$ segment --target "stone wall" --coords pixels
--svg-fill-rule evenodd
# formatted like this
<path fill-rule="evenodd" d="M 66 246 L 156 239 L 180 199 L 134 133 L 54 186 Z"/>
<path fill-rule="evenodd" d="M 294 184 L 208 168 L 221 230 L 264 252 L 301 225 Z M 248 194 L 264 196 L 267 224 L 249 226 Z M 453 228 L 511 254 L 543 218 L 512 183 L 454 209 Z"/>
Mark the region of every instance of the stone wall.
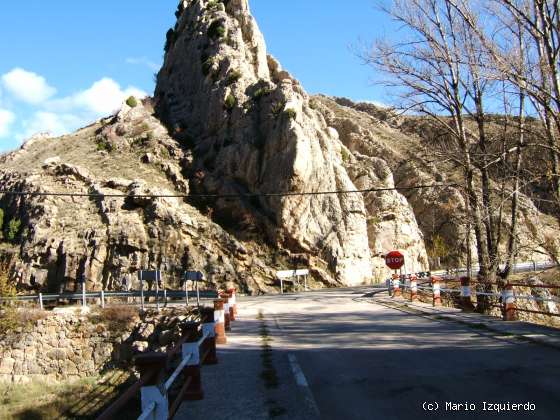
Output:
<path fill-rule="evenodd" d="M 28 382 L 34 379 L 54 381 L 95 376 L 103 369 L 117 367 L 127 367 L 135 354 L 144 351 L 164 351 L 175 343 L 180 336 L 180 323 L 194 318 L 194 314 L 176 310 L 170 310 L 159 313 L 148 313 L 141 317 L 135 316 L 128 322 L 119 325 L 103 316 L 103 312 L 85 315 L 50 313 L 29 328 L 20 328 L 0 338 L 0 382 Z"/>

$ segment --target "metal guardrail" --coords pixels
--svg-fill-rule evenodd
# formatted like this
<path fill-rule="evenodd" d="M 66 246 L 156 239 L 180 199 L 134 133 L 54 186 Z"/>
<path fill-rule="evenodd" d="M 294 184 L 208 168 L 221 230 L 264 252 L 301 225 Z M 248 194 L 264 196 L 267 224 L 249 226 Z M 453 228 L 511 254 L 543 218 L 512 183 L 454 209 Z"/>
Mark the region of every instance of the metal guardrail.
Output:
<path fill-rule="evenodd" d="M 542 262 L 532 261 L 529 262 L 517 263 L 512 266 L 512 273 L 534 272 L 550 268 L 556 267 L 559 265 L 553 261 L 544 261 Z M 432 274 L 436 275 L 441 276 L 449 274 L 462 275 L 468 275 L 468 267 L 462 267 L 448 270 L 443 270 L 433 271 Z M 480 269 L 480 265 L 473 265 L 471 268 L 471 273 L 477 273 Z M 505 270 L 505 265 L 503 264 L 499 266 L 500 270 Z"/>
<path fill-rule="evenodd" d="M 101 307 L 106 307 L 107 299 L 116 298 L 140 298 L 142 306 L 145 299 L 154 298 L 157 306 L 162 302 L 167 303 L 169 299 L 184 299 L 188 306 L 190 298 L 196 299 L 198 306 L 201 300 L 214 299 L 218 299 L 218 292 L 213 290 L 199 291 L 183 291 L 170 290 L 148 291 L 139 290 L 141 291 L 130 291 L 124 292 L 120 291 L 114 292 L 101 291 L 97 292 L 49 294 L 40 293 L 37 295 L 23 295 L 11 297 L 0 297 L 0 303 L 13 302 L 31 302 L 36 301 L 43 310 L 45 302 L 67 300 L 81 301 L 83 307 L 87 306 L 87 301 L 92 299 L 100 301 Z"/>

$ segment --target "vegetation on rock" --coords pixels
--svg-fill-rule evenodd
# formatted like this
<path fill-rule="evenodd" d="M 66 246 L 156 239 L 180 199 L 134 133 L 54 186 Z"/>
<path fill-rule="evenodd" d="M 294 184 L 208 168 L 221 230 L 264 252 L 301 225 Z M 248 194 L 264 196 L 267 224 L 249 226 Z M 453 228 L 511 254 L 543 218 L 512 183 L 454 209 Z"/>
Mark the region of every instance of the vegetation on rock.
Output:
<path fill-rule="evenodd" d="M 137 100 L 134 96 L 129 96 L 131 97 L 127 98 L 126 103 L 129 107 L 134 108 L 138 105 L 138 101 Z"/>

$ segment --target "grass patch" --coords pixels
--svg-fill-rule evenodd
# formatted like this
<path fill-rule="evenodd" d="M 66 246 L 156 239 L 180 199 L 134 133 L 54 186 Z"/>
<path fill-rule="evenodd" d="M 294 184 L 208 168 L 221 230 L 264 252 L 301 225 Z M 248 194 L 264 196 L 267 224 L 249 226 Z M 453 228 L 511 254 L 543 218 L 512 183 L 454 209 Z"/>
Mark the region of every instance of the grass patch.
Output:
<path fill-rule="evenodd" d="M 27 308 L 19 309 L 12 306 L 4 306 L 0 311 L 0 336 L 19 328 L 24 332 L 30 331 L 38 321 L 47 317 L 48 316 L 48 312 L 37 309 Z"/>
<path fill-rule="evenodd" d="M 129 372 L 118 370 L 114 370 L 101 377 L 87 378 L 56 383 L 48 383 L 44 381 L 36 380 L 26 384 L 0 384 L 0 418 L 4 420 L 67 419 L 81 419 L 96 418 L 111 401 L 118 396 L 131 381 L 131 376 Z M 138 417 L 139 411 L 139 401 L 133 401 L 134 406 L 127 407 L 119 417 L 120 420 L 126 420 Z"/>
<path fill-rule="evenodd" d="M 231 70 L 230 72 L 229 70 L 226 80 L 226 85 L 229 85 L 227 86 L 234 84 L 238 81 L 239 81 L 242 76 L 241 72 L 237 70 Z"/>
<path fill-rule="evenodd" d="M 284 101 L 280 101 L 273 103 L 271 107 L 271 114 L 276 117 L 280 115 L 283 111 L 286 105 L 286 102 Z"/>
<path fill-rule="evenodd" d="M 216 61 L 215 57 L 204 58 L 203 56 L 202 63 L 202 72 L 204 76 L 208 76 L 211 72 Z"/>
<path fill-rule="evenodd" d="M 261 87 L 256 90 L 253 95 L 254 100 L 260 100 L 260 99 L 273 93 L 274 90 L 270 87 L 268 86 L 264 86 L 266 87 Z"/>
<path fill-rule="evenodd" d="M 133 306 L 121 305 L 119 306 L 112 306 L 102 309 L 97 312 L 90 314 L 89 317 L 90 322 L 97 324 L 105 324 L 111 332 L 123 332 L 127 330 L 131 323 L 136 322 L 139 318 L 139 309 Z"/>

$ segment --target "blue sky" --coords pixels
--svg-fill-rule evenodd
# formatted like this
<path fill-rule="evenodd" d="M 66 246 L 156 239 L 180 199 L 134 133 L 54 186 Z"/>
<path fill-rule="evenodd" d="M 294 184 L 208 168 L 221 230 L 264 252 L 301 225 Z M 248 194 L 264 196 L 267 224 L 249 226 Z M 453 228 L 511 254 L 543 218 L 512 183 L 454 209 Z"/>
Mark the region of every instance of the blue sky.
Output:
<path fill-rule="evenodd" d="M 92 2 L 69 0 L 28 0 L 4 2 L 0 19 L 0 151 L 17 148 L 22 140 L 37 132 L 48 131 L 55 135 L 73 130 L 112 112 L 126 95 L 143 93 L 152 94 L 154 87 L 153 77 L 162 63 L 165 34 L 168 28 L 174 25 L 177 0 L 99 0 Z M 374 0 L 353 0 L 349 2 L 334 0 L 250 0 L 251 8 L 265 37 L 269 53 L 277 57 L 284 67 L 300 80 L 308 92 L 350 97 L 354 99 L 386 102 L 383 88 L 371 85 L 372 69 L 362 65 L 349 48 L 363 41 L 370 41 L 391 31 L 392 23 L 374 7 Z"/>

